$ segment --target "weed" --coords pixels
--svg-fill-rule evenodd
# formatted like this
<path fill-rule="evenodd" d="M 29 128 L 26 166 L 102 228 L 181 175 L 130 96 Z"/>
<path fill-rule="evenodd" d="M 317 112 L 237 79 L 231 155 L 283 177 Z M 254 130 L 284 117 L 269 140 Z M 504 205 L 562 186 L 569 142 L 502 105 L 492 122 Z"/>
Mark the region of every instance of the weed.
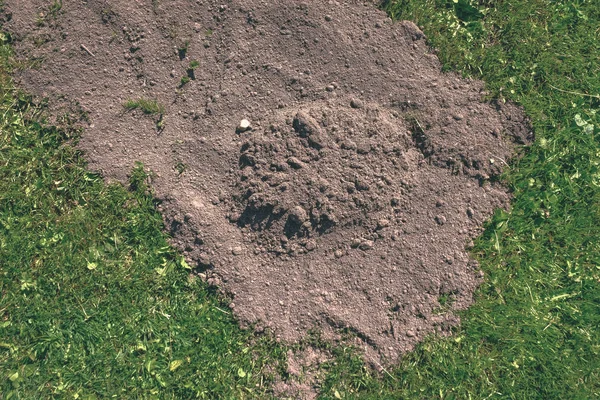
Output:
<path fill-rule="evenodd" d="M 51 4 L 46 12 L 41 12 L 37 15 L 36 20 L 36 26 L 41 27 L 45 26 L 48 22 L 52 22 L 56 20 L 63 6 L 62 0 L 54 0 Z"/>
<path fill-rule="evenodd" d="M 112 23 L 116 21 L 117 15 L 112 8 L 108 7 L 110 6 L 105 6 L 101 11 L 101 19 L 104 24 L 108 24 Z"/>
<path fill-rule="evenodd" d="M 165 114 L 165 109 L 163 105 L 159 103 L 155 100 L 141 98 L 136 100 L 129 100 L 124 104 L 124 108 L 129 111 L 139 109 L 145 114 L 151 115 L 156 114 Z"/>
<path fill-rule="evenodd" d="M 124 104 L 124 108 L 129 111 L 138 109 L 142 111 L 145 115 L 157 115 L 156 124 L 156 128 L 157 132 L 162 132 L 165 122 L 164 118 L 165 110 L 164 106 L 155 100 L 145 99 L 140 98 L 136 100 L 129 100 Z"/>
<path fill-rule="evenodd" d="M 45 26 L 46 20 L 46 15 L 42 12 L 38 14 L 36 18 L 36 25 L 37 27 L 41 27 Z"/>
<path fill-rule="evenodd" d="M 173 24 L 173 25 L 168 26 L 166 30 L 166 37 L 171 38 L 169 39 L 174 40 L 178 38 L 178 31 L 177 26 Z"/>
<path fill-rule="evenodd" d="M 175 166 L 175 169 L 178 173 L 178 175 L 182 175 L 187 169 L 187 165 L 182 162 L 178 162 Z"/>
<path fill-rule="evenodd" d="M 195 80 L 195 71 L 199 66 L 200 65 L 198 61 L 196 60 L 192 60 L 194 61 L 191 61 L 187 69 L 187 75 L 190 79 Z"/>
<path fill-rule="evenodd" d="M 32 38 L 33 43 L 36 47 L 40 47 L 47 43 L 51 41 L 50 35 L 46 34 L 40 34 L 36 35 L 33 35 Z"/>
<path fill-rule="evenodd" d="M 189 76 L 185 76 L 181 78 L 179 88 L 181 88 L 186 85 L 186 84 L 190 82 L 191 78 Z"/>
<path fill-rule="evenodd" d="M 113 44 L 112 43 L 119 40 L 119 34 L 115 31 L 114 30 L 111 32 L 111 36 L 109 40 L 109 44 Z"/>
<path fill-rule="evenodd" d="M 63 6 L 62 0 L 54 0 L 49 9 L 49 14 L 52 18 L 56 19 Z"/>
<path fill-rule="evenodd" d="M 160 114 L 156 122 L 156 128 L 159 133 L 163 130 L 165 125 L 165 121 L 164 114 Z"/>
<path fill-rule="evenodd" d="M 190 41 L 189 40 L 185 40 L 178 48 L 177 50 L 180 60 L 182 60 L 186 58 L 188 50 L 189 50 Z"/>

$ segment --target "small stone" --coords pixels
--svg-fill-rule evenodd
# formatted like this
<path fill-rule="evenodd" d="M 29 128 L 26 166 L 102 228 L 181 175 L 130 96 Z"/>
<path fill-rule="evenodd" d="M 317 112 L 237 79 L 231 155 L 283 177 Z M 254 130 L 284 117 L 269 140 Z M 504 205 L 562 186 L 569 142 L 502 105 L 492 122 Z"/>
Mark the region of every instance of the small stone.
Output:
<path fill-rule="evenodd" d="M 317 246 L 316 241 L 311 239 L 312 240 L 308 240 L 305 246 L 305 247 L 307 251 L 311 251 L 315 250 Z"/>
<path fill-rule="evenodd" d="M 436 207 L 443 207 L 447 204 L 444 200 L 440 199 L 436 201 Z"/>
<path fill-rule="evenodd" d="M 446 222 L 446 217 L 442 215 L 439 215 L 435 217 L 436 222 L 440 225 L 444 225 Z"/>
<path fill-rule="evenodd" d="M 377 228 L 379 229 L 383 229 L 390 226 L 390 221 L 386 219 L 382 219 L 377 222 Z"/>
<path fill-rule="evenodd" d="M 394 206 L 398 206 L 400 205 L 401 199 L 397 197 L 393 197 L 391 200 L 391 205 Z"/>
<path fill-rule="evenodd" d="M 407 331 L 406 332 L 406 336 L 409 337 L 415 337 L 416 335 L 414 331 L 409 330 Z"/>
<path fill-rule="evenodd" d="M 359 238 L 356 238 L 352 240 L 351 245 L 352 248 L 356 248 L 360 246 L 362 242 L 363 241 Z"/>
<path fill-rule="evenodd" d="M 327 87 L 326 85 L 326 90 L 329 92 L 333 92 L 335 89 L 336 88 L 332 85 L 328 85 Z"/>
<path fill-rule="evenodd" d="M 232 248 L 232 254 L 236 256 L 242 255 L 243 251 L 242 247 L 238 246 Z"/>
<path fill-rule="evenodd" d="M 249 120 L 247 119 L 242 119 L 239 124 L 236 130 L 239 133 L 245 132 L 251 129 L 251 124 Z"/>
<path fill-rule="evenodd" d="M 374 246 L 374 242 L 371 240 L 366 240 L 359 244 L 359 249 L 365 251 L 371 250 Z"/>
<path fill-rule="evenodd" d="M 469 218 L 473 218 L 475 211 L 474 212 L 473 208 L 469 207 L 470 208 L 467 208 L 466 212 Z"/>
<path fill-rule="evenodd" d="M 351 107 L 355 109 L 358 109 L 363 108 L 364 104 L 361 100 L 357 99 L 352 99 L 350 103 Z"/>
<path fill-rule="evenodd" d="M 287 159 L 287 162 L 291 167 L 295 169 L 299 169 L 303 168 L 304 164 L 304 163 L 297 158 L 295 157 L 291 157 Z"/>
<path fill-rule="evenodd" d="M 339 249 L 334 252 L 334 256 L 337 258 L 339 258 L 343 257 L 344 254 L 342 250 Z"/>
<path fill-rule="evenodd" d="M 455 114 L 454 116 L 453 114 L 453 118 L 458 121 L 462 120 L 463 119 L 464 119 L 463 115 L 459 114 Z"/>
<path fill-rule="evenodd" d="M 332 21 L 332 17 L 329 15 L 325 15 L 325 17 L 324 17 L 327 22 L 331 22 Z"/>

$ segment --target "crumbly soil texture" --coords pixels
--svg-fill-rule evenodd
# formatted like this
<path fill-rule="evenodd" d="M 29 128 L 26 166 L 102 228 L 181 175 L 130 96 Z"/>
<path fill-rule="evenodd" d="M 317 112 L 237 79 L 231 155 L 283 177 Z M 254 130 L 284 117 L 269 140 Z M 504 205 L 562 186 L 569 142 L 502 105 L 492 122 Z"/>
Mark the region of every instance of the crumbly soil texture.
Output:
<path fill-rule="evenodd" d="M 47 99 L 56 113 L 77 109 L 84 115 L 85 132 L 79 143 L 92 168 L 110 180 L 125 181 L 137 160 L 153 173 L 152 183 L 172 239 L 208 281 L 232 296 L 231 308 L 242 325 L 261 331 L 267 329 L 284 341 L 298 342 L 313 328 L 332 340 L 349 331 L 367 356 L 376 363 L 391 363 L 430 333 L 447 334 L 459 322 L 455 311 L 467 308 L 483 275 L 466 250 L 496 208 L 508 208 L 510 196 L 497 178 L 519 147 L 532 139 L 523 112 L 515 106 L 484 101 L 484 84 L 444 72 L 421 31 L 411 22 L 393 22 L 370 1 L 218 0 L 76 0 L 59 3 L 46 0 L 6 0 L 3 19 L 16 44 L 17 56 L 33 65 L 18 76 L 25 89 Z M 154 110 L 124 108 L 126 102 L 139 99 L 157 102 Z"/>

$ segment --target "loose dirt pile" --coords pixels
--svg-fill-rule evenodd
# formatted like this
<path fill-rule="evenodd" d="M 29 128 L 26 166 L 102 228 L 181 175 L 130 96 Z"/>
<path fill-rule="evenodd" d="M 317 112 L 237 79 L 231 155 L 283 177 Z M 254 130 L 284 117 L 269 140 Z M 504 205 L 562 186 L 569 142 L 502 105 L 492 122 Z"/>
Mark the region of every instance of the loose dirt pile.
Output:
<path fill-rule="evenodd" d="M 411 22 L 393 23 L 372 5 L 357 1 L 302 2 L 288 1 L 93 0 L 64 2 L 61 10 L 51 9 L 47 0 L 6 0 L 8 27 L 14 34 L 21 57 L 41 61 L 38 67 L 24 71 L 20 78 L 27 89 L 50 99 L 53 108 L 81 108 L 89 122 L 80 144 L 93 167 L 109 179 L 125 180 L 137 160 L 156 173 L 153 184 L 175 244 L 216 284 L 233 296 L 232 308 L 242 324 L 270 330 L 285 340 L 297 341 L 312 327 L 334 336 L 349 329 L 372 358 L 393 361 L 431 332 L 447 333 L 458 321 L 453 311 L 467 307 L 482 276 L 464 249 L 496 207 L 508 207 L 509 195 L 495 180 L 518 144 L 526 143 L 530 134 L 521 111 L 512 105 L 483 103 L 483 84 L 440 73 L 440 66 L 420 30 Z M 124 102 L 141 98 L 155 100 L 166 109 L 162 115 L 146 115 L 141 110 L 125 111 Z M 239 125 L 246 118 L 251 127 Z"/>

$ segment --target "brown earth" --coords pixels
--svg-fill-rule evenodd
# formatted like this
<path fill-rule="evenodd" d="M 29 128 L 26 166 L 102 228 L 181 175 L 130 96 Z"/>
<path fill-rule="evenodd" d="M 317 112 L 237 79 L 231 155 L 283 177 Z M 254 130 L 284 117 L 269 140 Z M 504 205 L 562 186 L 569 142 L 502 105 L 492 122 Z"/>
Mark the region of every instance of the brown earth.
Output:
<path fill-rule="evenodd" d="M 356 0 L 315 2 L 239 0 L 131 0 L 66 0 L 61 10 L 53 13 L 47 0 L 6 0 L 5 28 L 12 32 L 20 58 L 41 61 L 37 67 L 23 71 L 19 77 L 26 89 L 48 99 L 55 110 L 81 108 L 88 120 L 80 145 L 93 168 L 109 179 L 125 181 L 136 160 L 155 173 L 152 182 L 173 241 L 208 279 L 233 297 L 232 309 L 242 325 L 261 330 L 268 328 L 285 341 L 298 341 L 313 327 L 335 338 L 343 330 L 350 330 L 373 361 L 392 362 L 431 332 L 447 334 L 458 321 L 454 311 L 468 307 L 483 275 L 465 250 L 495 208 L 508 208 L 509 195 L 496 179 L 519 145 L 528 143 L 530 133 L 522 111 L 512 105 L 483 102 L 483 83 L 441 73 L 439 61 L 428 47 L 421 31 L 411 22 L 393 23 L 371 3 Z M 123 109 L 125 101 L 140 98 L 155 99 L 167 109 L 161 117 Z M 242 119 L 250 120 L 251 130 L 237 129 Z M 441 307 L 439 297 L 448 297 L 452 306 Z"/>

